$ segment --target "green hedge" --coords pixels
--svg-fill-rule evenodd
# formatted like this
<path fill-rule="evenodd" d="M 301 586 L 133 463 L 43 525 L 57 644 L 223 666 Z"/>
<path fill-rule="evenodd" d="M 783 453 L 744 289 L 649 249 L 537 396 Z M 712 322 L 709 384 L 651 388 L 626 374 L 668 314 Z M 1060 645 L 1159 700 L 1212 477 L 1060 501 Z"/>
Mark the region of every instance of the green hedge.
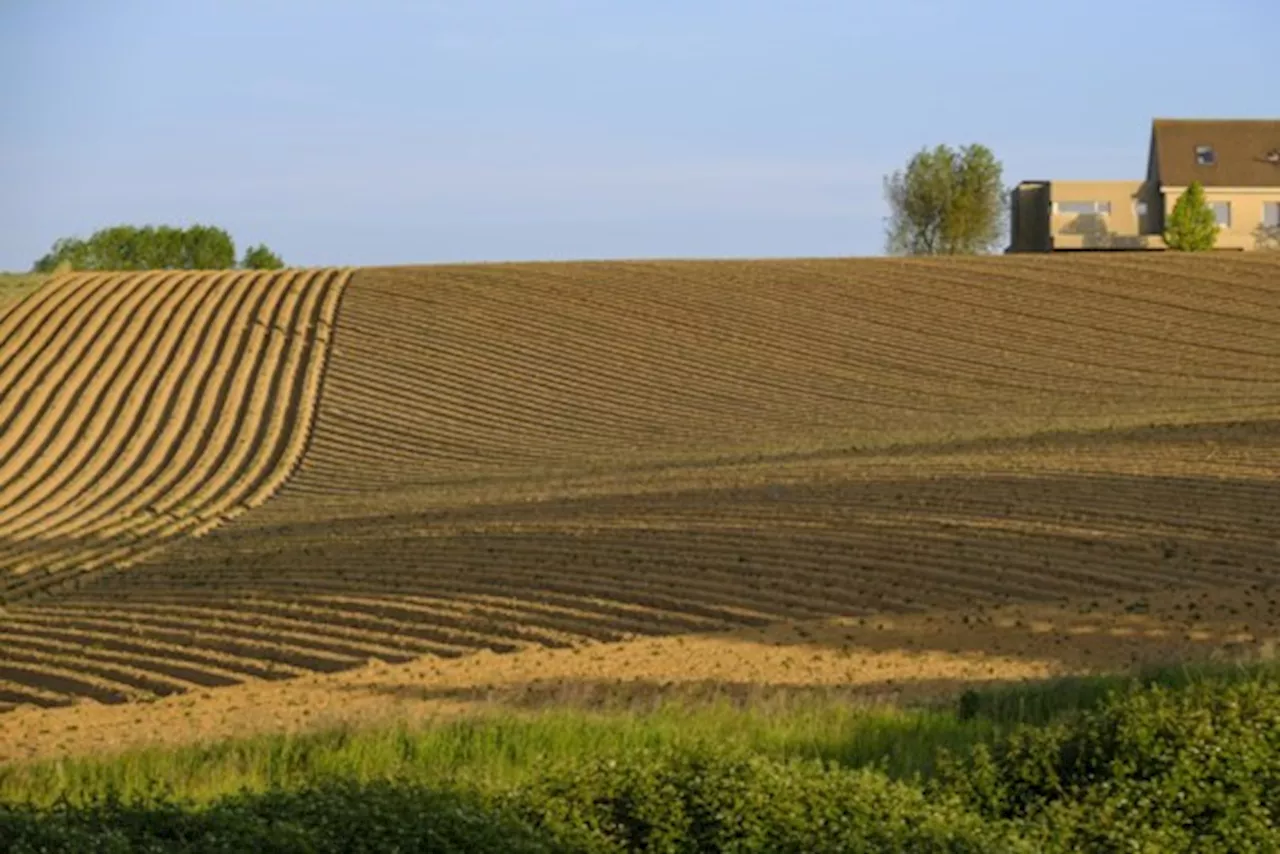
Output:
<path fill-rule="evenodd" d="M 166 800 L 127 802 L 107 797 L 86 805 L 0 805 L 0 851 L 35 852 L 308 851 L 536 852 L 1020 852 L 1280 852 L 1280 683 L 1272 677 L 1115 693 L 1099 706 L 1065 721 L 1021 728 L 996 740 L 939 760 L 937 774 L 928 780 L 894 781 L 880 769 L 855 769 L 815 760 L 769 758 L 734 749 L 635 750 L 621 758 L 588 760 L 546 772 L 534 782 L 490 792 L 443 790 L 422 781 L 331 782 L 299 790 L 247 793 L 221 799 L 206 807 Z"/>
<path fill-rule="evenodd" d="M 744 852 L 1031 852 L 1016 840 L 1011 822 L 986 821 L 953 799 L 931 800 L 917 787 L 891 781 L 881 773 L 751 757 L 673 754 L 636 757 L 626 764 L 597 763 L 555 775 L 535 785 L 490 798 L 439 791 L 411 783 L 334 783 L 300 791 L 250 794 L 224 799 L 203 810 L 164 802 L 136 806 L 109 798 L 87 806 L 58 805 L 44 809 L 0 805 L 0 850 L 23 854 L 39 852 L 254 852 L 452 852 L 478 854 L 509 852 Z"/>
<path fill-rule="evenodd" d="M 1202 682 L 1174 690 L 1158 687 L 1116 698 L 1069 724 L 1021 728 L 989 748 L 981 744 L 963 756 L 944 762 L 930 790 L 937 795 L 957 796 L 986 817 L 1012 820 L 1041 830 L 1063 850 L 1080 851 L 1225 852 L 1280 851 L 1280 688 L 1273 679 L 1229 684 Z"/>
<path fill-rule="evenodd" d="M 985 820 L 948 795 L 930 798 L 917 786 L 895 782 L 879 771 L 846 769 L 809 760 L 782 761 L 760 757 L 688 753 L 592 763 L 512 794 L 507 801 L 525 822 L 568 850 L 588 852 L 795 852 L 992 852 L 1033 850 L 1018 842 L 1011 823 Z"/>
<path fill-rule="evenodd" d="M 527 828 L 462 795 L 385 782 L 371 784 L 333 783 L 304 791 L 248 794 L 224 799 L 206 809 L 193 809 L 170 803 L 128 804 L 108 797 L 90 806 L 56 805 L 46 810 L 0 805 L 0 851 L 21 854 L 64 852 L 80 854 L 160 854 L 170 852 L 216 852 L 230 854 L 292 854 L 296 852 L 478 852 L 543 852 L 559 850 L 537 840 Z"/>

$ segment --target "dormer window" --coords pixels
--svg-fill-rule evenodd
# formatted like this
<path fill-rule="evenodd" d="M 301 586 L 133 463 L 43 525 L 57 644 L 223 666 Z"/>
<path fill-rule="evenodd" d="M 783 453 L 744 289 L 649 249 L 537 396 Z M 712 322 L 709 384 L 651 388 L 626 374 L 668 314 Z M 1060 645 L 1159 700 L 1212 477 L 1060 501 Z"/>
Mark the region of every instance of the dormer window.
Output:
<path fill-rule="evenodd" d="M 1206 145 L 1198 145 L 1195 149 L 1196 164 L 1202 166 L 1213 166 L 1216 162 L 1216 155 L 1212 146 Z"/>

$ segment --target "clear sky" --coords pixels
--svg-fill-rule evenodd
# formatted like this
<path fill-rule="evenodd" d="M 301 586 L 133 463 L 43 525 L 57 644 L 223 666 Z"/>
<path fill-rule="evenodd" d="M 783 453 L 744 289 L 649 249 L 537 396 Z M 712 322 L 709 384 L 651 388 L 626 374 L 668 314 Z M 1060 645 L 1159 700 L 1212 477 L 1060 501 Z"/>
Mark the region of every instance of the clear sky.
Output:
<path fill-rule="evenodd" d="M 1273 0 L 1077 0 L 1048 3 L 1012 0 L 272 0 L 0 0 L 0 269 L 25 269 L 58 238 L 118 223 L 216 224 L 228 229 L 241 247 L 264 240 L 293 264 L 314 265 L 559 258 L 851 255 L 878 254 L 884 242 L 882 178 L 926 144 L 984 142 L 1003 160 L 1008 184 L 1023 178 L 1141 178 L 1152 117 L 1259 117 L 1280 115 L 1276 68 L 1280 27 Z"/>

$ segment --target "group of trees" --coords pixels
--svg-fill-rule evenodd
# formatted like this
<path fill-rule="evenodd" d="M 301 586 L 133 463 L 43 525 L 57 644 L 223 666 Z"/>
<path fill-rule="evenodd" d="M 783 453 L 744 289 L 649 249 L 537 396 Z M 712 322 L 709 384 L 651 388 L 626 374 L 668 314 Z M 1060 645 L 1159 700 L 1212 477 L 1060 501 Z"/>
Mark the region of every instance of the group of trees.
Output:
<path fill-rule="evenodd" d="M 920 151 L 912 157 L 905 168 L 886 177 L 883 188 L 890 208 L 886 246 L 890 255 L 933 255 L 980 254 L 995 250 L 1004 235 L 1010 194 L 1002 184 L 1002 165 L 987 147 L 975 144 L 953 149 L 945 145 Z M 1163 239 L 1171 250 L 1200 251 L 1213 249 L 1219 233 L 1215 213 L 1206 200 L 1202 186 L 1196 181 L 1180 196 L 1168 218 Z M 1273 237 L 1280 246 L 1280 228 L 1274 236 L 1260 233 L 1259 242 Z"/>
<path fill-rule="evenodd" d="M 34 263 L 33 272 L 48 273 L 58 269 L 91 270 L 210 269 L 278 269 L 284 266 L 282 259 L 265 245 L 250 246 L 237 264 L 235 243 L 225 230 L 213 226 L 194 225 L 185 229 L 168 226 L 138 226 L 118 225 L 98 230 L 87 239 L 73 237 L 56 240 L 51 251 Z"/>

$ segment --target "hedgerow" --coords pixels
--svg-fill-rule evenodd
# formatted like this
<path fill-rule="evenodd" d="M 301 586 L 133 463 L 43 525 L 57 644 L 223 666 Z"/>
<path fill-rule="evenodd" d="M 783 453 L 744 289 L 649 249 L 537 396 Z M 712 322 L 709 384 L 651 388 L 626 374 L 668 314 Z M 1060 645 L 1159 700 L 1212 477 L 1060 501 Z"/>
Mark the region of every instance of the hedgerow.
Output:
<path fill-rule="evenodd" d="M 1025 827 L 1037 827 L 1062 851 L 1230 852 L 1280 851 L 1280 687 L 1272 680 L 1256 680 L 1227 685 L 1207 681 L 1172 690 L 1158 686 L 1115 698 L 1070 723 L 1021 728 L 991 746 L 979 745 L 961 757 L 943 761 L 930 789 L 935 795 L 957 796 L 987 818 L 1014 820 Z"/>
<path fill-rule="evenodd" d="M 86 803 L 0 804 L 0 851 L 27 852 L 373 852 L 577 852 L 581 854 L 739 852 L 1177 852 L 1280 852 L 1280 683 L 1271 677 L 1227 682 L 1211 680 L 1178 687 L 1122 691 L 1067 720 L 1017 728 L 994 741 L 940 758 L 931 779 L 894 780 L 880 768 L 851 768 L 820 760 L 766 757 L 737 748 L 671 747 L 590 759 L 547 770 L 537 780 L 489 791 L 398 779 L 364 782 L 333 780 L 293 790 L 240 793 L 204 806 L 163 797 L 128 801 L 106 794 Z"/>

